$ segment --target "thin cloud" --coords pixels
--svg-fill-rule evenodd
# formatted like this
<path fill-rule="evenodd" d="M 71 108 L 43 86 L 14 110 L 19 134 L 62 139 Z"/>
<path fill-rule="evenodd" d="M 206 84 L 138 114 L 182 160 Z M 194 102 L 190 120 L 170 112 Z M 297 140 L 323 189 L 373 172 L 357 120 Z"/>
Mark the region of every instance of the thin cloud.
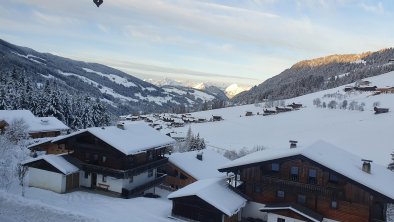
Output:
<path fill-rule="evenodd" d="M 370 5 L 363 2 L 360 5 L 361 8 L 367 12 L 378 14 L 384 14 L 385 12 L 385 10 L 382 2 L 378 2 L 378 3 L 374 5 Z"/>

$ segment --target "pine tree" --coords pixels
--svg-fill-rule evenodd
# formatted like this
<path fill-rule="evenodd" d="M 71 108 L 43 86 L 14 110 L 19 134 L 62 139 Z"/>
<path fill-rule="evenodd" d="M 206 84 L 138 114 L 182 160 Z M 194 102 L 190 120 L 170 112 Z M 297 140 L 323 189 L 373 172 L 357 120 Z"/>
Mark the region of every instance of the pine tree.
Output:
<path fill-rule="evenodd" d="M 394 171 L 394 152 L 391 154 L 392 158 L 392 162 L 388 165 L 388 169 L 392 171 Z"/>

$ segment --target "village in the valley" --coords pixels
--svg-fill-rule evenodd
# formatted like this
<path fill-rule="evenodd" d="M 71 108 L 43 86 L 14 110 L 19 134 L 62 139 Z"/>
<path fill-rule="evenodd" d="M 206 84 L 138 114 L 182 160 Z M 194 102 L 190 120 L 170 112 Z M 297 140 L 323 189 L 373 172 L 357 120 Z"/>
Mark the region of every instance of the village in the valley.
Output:
<path fill-rule="evenodd" d="M 390 215 L 394 198 L 391 186 L 394 180 L 393 163 L 388 166 L 381 165 L 383 158 L 373 159 L 374 147 L 342 147 L 335 143 L 344 144 L 354 136 L 362 137 L 366 126 L 373 127 L 377 119 L 367 122 L 372 118 L 384 118 L 388 128 L 392 121 L 392 115 L 388 108 L 376 108 L 365 111 L 338 110 L 323 108 L 321 104 L 316 104 L 316 98 L 333 97 L 328 95 L 342 95 L 347 98 L 355 98 L 367 104 L 378 99 L 393 108 L 391 92 L 377 88 L 358 90 L 346 86 L 284 101 L 232 107 L 193 113 L 177 114 L 169 113 L 121 116 L 115 125 L 89 128 L 74 131 L 54 117 L 37 117 L 27 110 L 0 110 L 2 134 L 18 131 L 18 123 L 27 125 L 29 157 L 20 162 L 23 172 L 21 182 L 23 195 L 29 198 L 41 200 L 40 195 L 46 195 L 57 200 L 53 204 L 61 209 L 64 204 L 74 205 L 91 204 L 85 209 L 80 209 L 81 214 L 94 216 L 94 208 L 104 212 L 109 207 L 116 212 L 113 218 L 115 222 L 126 215 L 148 221 L 272 221 L 385 221 Z M 258 133 L 259 137 L 255 138 L 246 128 L 263 131 L 274 126 L 270 121 L 276 122 L 279 126 L 296 127 L 301 131 L 309 131 L 308 119 L 296 123 L 288 123 L 289 114 L 304 118 L 302 112 L 311 118 L 317 118 L 320 114 L 337 124 L 330 114 L 335 113 L 339 123 L 348 115 L 355 115 L 366 123 L 360 127 L 360 132 L 347 133 L 349 139 L 329 141 L 323 136 L 310 134 L 298 135 L 292 131 L 281 130 L 287 140 L 277 141 L 280 147 L 264 145 L 265 140 L 268 144 L 281 138 L 270 138 L 269 133 Z M 246 140 L 260 141 L 261 146 L 231 152 L 225 149 L 226 143 L 220 139 L 223 132 L 241 142 Z M 371 79 L 377 82 L 385 81 L 394 74 L 390 73 Z M 227 128 L 226 122 L 237 123 L 242 131 Z M 389 134 L 382 134 L 371 138 L 382 141 L 382 145 L 387 145 L 384 141 Z M 132 209 L 141 203 L 148 204 L 141 210 Z M 111 212 L 105 216 L 97 213 L 107 220 L 111 218 Z M 323 127 L 330 125 L 321 119 Z M 44 198 L 43 203 L 52 203 Z M 339 126 L 333 130 L 338 134 Z"/>

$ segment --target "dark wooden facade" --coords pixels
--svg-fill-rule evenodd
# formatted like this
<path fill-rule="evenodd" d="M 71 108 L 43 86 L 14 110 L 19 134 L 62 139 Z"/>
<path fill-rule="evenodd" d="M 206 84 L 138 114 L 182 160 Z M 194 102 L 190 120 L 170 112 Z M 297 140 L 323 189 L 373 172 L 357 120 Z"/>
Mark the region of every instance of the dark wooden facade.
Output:
<path fill-rule="evenodd" d="M 224 172 L 233 172 L 240 175 L 240 180 L 244 182 L 239 189 L 253 201 L 265 204 L 275 204 L 279 203 L 296 204 L 300 205 L 322 215 L 326 218 L 341 221 L 361 222 L 366 221 L 385 221 L 386 207 L 387 203 L 393 201 L 389 198 L 385 197 L 369 188 L 364 186 L 305 157 L 299 155 L 290 157 L 220 170 Z"/>
<path fill-rule="evenodd" d="M 230 217 L 226 215 L 216 208 L 208 203 L 197 196 L 187 196 L 185 197 L 181 197 L 172 199 L 173 202 L 172 213 L 174 216 L 178 216 L 190 219 L 197 221 L 206 222 L 234 222 L 238 221 L 237 214 L 235 214 Z"/>
<path fill-rule="evenodd" d="M 31 132 L 29 133 L 30 137 L 35 139 L 36 138 L 54 137 L 59 136 L 61 133 L 61 131 L 48 131 L 44 132 Z"/>
<path fill-rule="evenodd" d="M 192 183 L 197 181 L 197 179 L 196 179 L 177 166 L 170 162 L 164 166 L 160 171 L 164 173 L 168 176 L 165 178 L 165 185 L 170 187 L 174 190 L 176 190 L 184 187 Z"/>
<path fill-rule="evenodd" d="M 166 147 L 155 149 L 151 149 L 132 155 L 126 155 L 88 132 L 87 132 L 62 140 L 56 143 L 58 144 L 64 144 L 66 150 L 68 150 L 71 156 L 78 160 L 82 170 L 91 173 L 97 173 L 118 178 L 127 178 L 166 164 L 169 160 L 164 155 Z"/>

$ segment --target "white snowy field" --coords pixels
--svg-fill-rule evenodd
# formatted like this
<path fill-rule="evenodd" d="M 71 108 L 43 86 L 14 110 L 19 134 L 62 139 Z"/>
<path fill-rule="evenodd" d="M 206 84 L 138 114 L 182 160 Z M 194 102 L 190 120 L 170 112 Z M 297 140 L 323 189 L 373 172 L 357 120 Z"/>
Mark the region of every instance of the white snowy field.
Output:
<path fill-rule="evenodd" d="M 172 202 L 166 198 L 169 192 L 156 188 L 157 193 L 162 197 L 155 199 L 142 197 L 130 199 L 125 199 L 107 196 L 81 191 L 77 191 L 65 194 L 60 194 L 45 190 L 34 188 L 27 188 L 25 198 L 21 197 L 18 185 L 15 185 L 10 192 L 0 191 L 0 222 L 21 222 L 25 221 L 44 222 L 58 222 L 75 221 L 79 222 L 102 221 L 109 221 L 113 222 L 128 221 L 142 222 L 153 221 L 161 221 L 166 222 L 174 220 L 168 218 L 171 212 Z"/>
<path fill-rule="evenodd" d="M 245 147 L 250 149 L 256 146 L 263 146 L 267 148 L 289 148 L 289 140 L 299 140 L 299 146 L 307 146 L 320 139 L 328 142 L 354 153 L 367 159 L 371 159 L 377 163 L 387 165 L 391 159 L 390 155 L 394 150 L 393 142 L 394 110 L 394 94 L 385 94 L 373 96 L 371 92 L 365 92 L 345 93 L 343 90 L 345 85 L 337 88 L 323 91 L 287 100 L 286 105 L 294 102 L 302 104 L 306 107 L 296 111 L 269 116 L 257 115 L 246 117 L 244 112 L 249 111 L 263 113 L 263 107 L 252 105 L 239 106 L 194 113 L 195 116 L 209 118 L 213 115 L 222 115 L 224 121 L 193 124 L 180 128 L 175 129 L 175 131 L 186 131 L 190 125 L 194 134 L 199 133 L 208 146 L 229 150 L 239 150 Z M 339 109 L 318 108 L 313 105 L 314 98 L 320 98 L 327 103 L 334 98 L 322 98 L 326 94 L 337 93 L 343 94 L 348 102 L 355 101 L 359 104 L 365 103 L 364 111 L 345 110 Z M 389 86 L 394 86 L 394 71 L 383 75 L 365 79 L 372 82 L 372 86 L 384 87 Z M 390 113 L 375 115 L 373 109 L 373 102 L 380 102 L 380 107 L 390 108 Z M 343 100 L 337 99 L 340 105 Z"/>

